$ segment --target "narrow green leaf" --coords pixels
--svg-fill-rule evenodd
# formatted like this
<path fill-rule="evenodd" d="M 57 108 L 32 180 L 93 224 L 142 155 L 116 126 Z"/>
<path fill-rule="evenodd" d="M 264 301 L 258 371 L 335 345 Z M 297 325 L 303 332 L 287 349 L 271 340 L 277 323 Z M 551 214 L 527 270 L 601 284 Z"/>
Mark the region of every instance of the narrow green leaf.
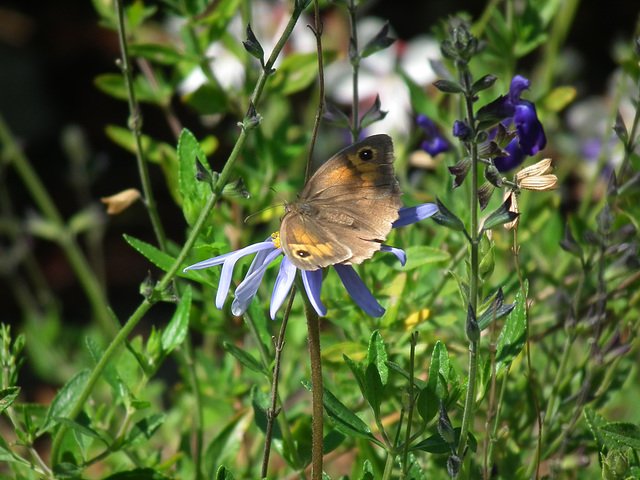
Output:
<path fill-rule="evenodd" d="M 59 390 L 48 409 L 44 424 L 38 433 L 38 436 L 52 428 L 55 423 L 55 418 L 67 416 L 71 411 L 75 405 L 90 376 L 90 370 L 83 370 L 77 374 L 72 378 Z"/>
<path fill-rule="evenodd" d="M 358 364 L 349 358 L 347 355 L 343 354 L 343 358 L 345 362 L 350 369 L 352 373 L 355 378 L 361 392 L 364 397 L 365 394 L 365 382 L 363 370 L 360 364 Z"/>
<path fill-rule="evenodd" d="M 385 387 L 388 379 L 388 369 L 386 365 L 387 359 L 388 361 L 385 345 L 383 339 L 378 330 L 375 330 L 370 337 L 367 353 L 367 365 L 375 364 L 379 373 L 382 384 Z"/>
<path fill-rule="evenodd" d="M 65 417 L 55 417 L 55 420 L 59 423 L 63 424 L 77 432 L 83 435 L 98 439 L 104 441 L 103 439 L 96 431 L 89 427 L 81 424 L 80 423 Z"/>
<path fill-rule="evenodd" d="M 445 401 L 448 391 L 448 378 L 450 374 L 450 365 L 448 353 L 445 345 L 441 342 L 437 341 L 433 349 L 429 371 L 429 375 L 426 386 L 419 395 L 417 404 L 418 410 L 426 423 L 435 417 L 439 410 L 441 400 Z"/>
<path fill-rule="evenodd" d="M 336 430 L 332 430 L 323 438 L 323 454 L 326 455 L 330 453 L 339 447 L 344 441 L 346 437 L 343 434 Z"/>
<path fill-rule="evenodd" d="M 154 414 L 137 422 L 126 435 L 126 439 L 122 447 L 122 448 L 130 446 L 137 446 L 150 439 L 153 434 L 162 426 L 166 418 L 165 414 Z"/>
<path fill-rule="evenodd" d="M 355 438 L 360 438 L 370 440 L 376 440 L 366 423 L 359 418 L 356 414 L 351 411 L 327 389 L 323 387 L 323 403 L 327 414 L 335 426 L 337 430 L 348 436 Z M 312 389 L 309 383 L 305 383 L 305 387 L 310 390 Z"/>
<path fill-rule="evenodd" d="M 511 363 L 522 350 L 526 341 L 527 323 L 525 304 L 526 298 L 523 297 L 521 289 L 519 290 L 515 299 L 516 306 L 506 319 L 505 324 L 498 339 L 496 354 L 496 372 L 499 374 L 507 365 Z M 528 281 L 525 279 L 525 292 L 528 292 Z"/>
<path fill-rule="evenodd" d="M 366 400 L 372 408 L 376 419 L 380 421 L 380 408 L 383 398 L 385 388 L 381 380 L 381 376 L 375 363 L 369 363 L 366 368 L 364 377 L 365 381 L 365 392 L 364 396 Z"/>
<path fill-rule="evenodd" d="M 82 472 L 83 468 L 79 466 L 69 462 L 62 462 L 57 464 L 53 468 L 53 472 L 56 479 L 64 480 L 67 479 L 77 479 Z"/>
<path fill-rule="evenodd" d="M 437 454 L 445 454 L 451 452 L 450 446 L 442 438 L 439 433 L 437 433 L 418 443 L 410 447 L 410 450 L 417 450 Z M 473 452 L 477 451 L 477 441 L 470 431 L 468 434 L 468 443 L 469 449 Z M 454 443 L 458 444 L 461 430 L 461 427 L 455 427 L 454 430 L 456 440 Z"/>
<path fill-rule="evenodd" d="M 17 397 L 20 391 L 20 387 L 10 387 L 5 389 L 0 390 L 0 414 L 13 404 Z"/>
<path fill-rule="evenodd" d="M 213 472 L 217 471 L 219 465 L 226 460 L 236 456 L 247 430 L 252 423 L 253 418 L 253 414 L 251 410 L 245 410 L 245 411 L 231 418 L 211 441 L 205 450 L 203 458 L 205 477 L 213 475 Z"/>
<path fill-rule="evenodd" d="M 173 316 L 172 319 L 162 334 L 161 341 L 163 354 L 167 355 L 175 348 L 182 344 L 188 332 L 189 321 L 191 309 L 192 295 L 192 290 L 189 284 L 185 290 Z"/>
<path fill-rule="evenodd" d="M 183 62 L 188 59 L 185 56 L 184 52 L 179 52 L 170 45 L 169 45 L 135 43 L 128 45 L 129 53 L 135 57 L 141 57 L 161 65 L 174 65 L 180 62 Z M 197 58 L 191 58 L 190 60 L 195 63 L 197 62 Z"/>
<path fill-rule="evenodd" d="M 265 374 L 267 373 L 261 363 L 255 359 L 252 355 L 236 346 L 227 342 L 223 343 L 224 348 L 240 362 L 243 366 L 259 373 Z"/>
<path fill-rule="evenodd" d="M 180 193 L 183 200 L 183 213 L 189 225 L 193 225 L 197 219 L 208 198 L 211 194 L 210 187 L 196 180 L 197 171 L 196 158 L 200 160 L 208 170 L 206 162 L 206 157 L 199 143 L 194 135 L 188 129 L 183 129 L 178 140 L 179 182 Z"/>
<path fill-rule="evenodd" d="M 226 467 L 222 466 L 220 466 L 220 467 L 216 473 L 216 475 L 215 479 L 218 480 L 234 480 L 234 476 L 233 475 Z"/>

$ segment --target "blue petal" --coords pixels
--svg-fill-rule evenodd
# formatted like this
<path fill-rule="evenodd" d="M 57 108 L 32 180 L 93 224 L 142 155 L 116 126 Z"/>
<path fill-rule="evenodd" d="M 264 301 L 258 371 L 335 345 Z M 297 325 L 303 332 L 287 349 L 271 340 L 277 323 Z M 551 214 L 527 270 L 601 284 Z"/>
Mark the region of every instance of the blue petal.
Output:
<path fill-rule="evenodd" d="M 211 258 L 207 260 L 191 265 L 183 269 L 185 273 L 189 270 L 197 270 L 207 268 L 221 264 L 226 260 L 224 259 L 237 252 L 232 252 L 225 254 Z"/>
<path fill-rule="evenodd" d="M 347 265 L 336 264 L 334 267 L 347 291 L 360 308 L 368 314 L 375 317 L 380 317 L 385 313 L 385 309 L 378 303 L 362 280 L 351 266 Z"/>
<path fill-rule="evenodd" d="M 311 271 L 303 270 L 301 271 L 303 283 L 309 300 L 319 316 L 326 316 L 327 312 L 326 307 L 322 304 L 320 296 L 323 277 L 322 269 Z"/>
<path fill-rule="evenodd" d="M 526 155 L 533 156 L 546 146 L 546 138 L 542 124 L 538 119 L 536 110 L 534 104 L 527 101 L 521 100 L 517 106 L 514 118 L 514 122 L 517 133 L 519 144 L 521 148 Z"/>
<path fill-rule="evenodd" d="M 529 80 L 524 77 L 520 75 L 515 75 L 512 80 L 510 85 L 509 94 L 509 98 L 513 105 L 517 105 L 521 101 L 520 97 L 523 91 L 529 88 L 530 84 Z"/>
<path fill-rule="evenodd" d="M 270 305 L 270 315 L 272 320 L 274 320 L 277 312 L 288 295 L 296 275 L 297 269 L 286 256 L 284 256 L 280 266 L 280 270 L 275 282 Z"/>
<path fill-rule="evenodd" d="M 237 261 L 244 256 L 263 250 L 275 248 L 271 241 L 267 241 L 251 245 L 230 254 L 225 258 L 220 276 L 220 279 L 218 289 L 216 296 L 216 306 L 218 309 L 222 309 L 231 283 L 233 269 Z"/>
<path fill-rule="evenodd" d="M 423 114 L 419 114 L 416 119 L 417 124 L 423 128 L 428 137 L 437 136 L 437 129 L 436 125 L 431 118 Z"/>
<path fill-rule="evenodd" d="M 399 218 L 393 223 L 392 228 L 397 228 L 418 222 L 431 216 L 438 212 L 436 204 L 426 203 L 412 207 L 404 207 L 399 210 Z"/>
<path fill-rule="evenodd" d="M 404 250 L 394 247 L 385 245 L 381 245 L 381 251 L 390 252 L 396 255 L 402 266 L 405 266 L 407 260 L 407 256 Z"/>
<path fill-rule="evenodd" d="M 436 156 L 440 153 L 448 151 L 449 147 L 447 143 L 444 139 L 439 136 L 435 136 L 421 143 L 421 149 L 423 150 L 432 156 Z"/>
<path fill-rule="evenodd" d="M 283 253 L 281 249 L 276 249 L 269 253 L 264 260 L 252 273 L 247 275 L 237 288 L 231 310 L 234 315 L 240 315 L 245 312 L 256 294 L 265 272 L 270 263 Z M 221 303 L 224 304 L 224 296 Z M 221 283 L 222 281 L 222 273 L 221 275 Z M 220 307 L 216 302 L 216 306 Z M 219 299 L 216 296 L 216 301 Z M 226 265 L 225 263 L 223 270 Z"/>

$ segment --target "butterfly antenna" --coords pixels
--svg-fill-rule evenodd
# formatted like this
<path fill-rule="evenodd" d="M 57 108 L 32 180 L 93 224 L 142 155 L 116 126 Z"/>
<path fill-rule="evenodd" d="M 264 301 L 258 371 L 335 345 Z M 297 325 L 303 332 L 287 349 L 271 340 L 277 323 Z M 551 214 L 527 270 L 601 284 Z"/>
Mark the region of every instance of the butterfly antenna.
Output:
<path fill-rule="evenodd" d="M 244 223 L 247 223 L 248 220 L 257 215 L 269 210 L 273 208 L 279 207 L 284 205 L 284 203 L 280 203 L 282 204 L 278 204 L 271 206 L 270 206 L 257 212 L 255 212 L 251 214 L 244 219 Z"/>

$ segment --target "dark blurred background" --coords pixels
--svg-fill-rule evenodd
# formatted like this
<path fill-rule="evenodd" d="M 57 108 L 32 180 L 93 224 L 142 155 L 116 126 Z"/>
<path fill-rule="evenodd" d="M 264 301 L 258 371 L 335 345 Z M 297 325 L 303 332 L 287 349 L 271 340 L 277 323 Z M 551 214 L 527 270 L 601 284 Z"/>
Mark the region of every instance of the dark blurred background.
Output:
<path fill-rule="evenodd" d="M 89 0 L 24 1 L 14 0 L 0 3 L 0 111 L 51 193 L 57 206 L 67 218 L 79 209 L 78 199 L 70 187 L 70 167 L 61 145 L 62 131 L 77 125 L 86 136 L 90 152 L 89 169 L 97 180 L 91 186 L 91 197 L 95 200 L 127 188 L 139 188 L 134 156 L 116 146 L 105 136 L 104 129 L 107 124 L 126 125 L 128 111 L 125 103 L 104 95 L 94 87 L 93 80 L 98 74 L 117 71 L 114 62 L 119 53 L 116 35 L 98 25 L 97 16 Z M 615 67 L 610 52 L 615 40 L 630 39 L 638 13 L 637 1 L 612 0 L 604 4 L 594 1 L 582 1 L 566 45 L 577 52 L 583 60 L 579 97 L 602 94 L 609 75 Z M 138 204 L 122 215 L 109 219 L 105 241 L 106 269 L 110 298 L 118 314 L 125 318 L 139 304 L 138 286 L 148 272 L 148 262 L 122 241 L 122 232 L 153 242 L 148 219 L 142 206 Z M 406 39 L 430 31 L 436 21 L 461 10 L 467 11 L 476 19 L 485 3 L 476 1 L 371 0 L 366 13 L 388 18 L 399 38 Z M 83 321 L 87 318 L 88 307 L 72 272 L 58 248 L 44 241 L 35 241 L 35 250 L 49 282 L 62 302 L 65 321 Z M 184 220 L 163 188 L 156 188 L 161 215 L 166 224 L 169 236 L 178 243 L 184 239 Z M 12 171 L 3 167 L 1 173 L 14 201 L 14 209 L 22 216 L 30 210 L 30 199 Z M 144 109 L 144 132 L 174 144 L 172 133 L 158 111 Z M 1 320 L 14 324 L 20 321 L 20 312 L 12 298 L 12 289 L 3 284 L 0 288 Z M 181 121 L 197 135 L 206 133 L 191 112 L 176 105 Z M 156 186 L 164 184 L 158 174 Z M 1 281 L 11 281 L 11 277 L 4 277 Z"/>

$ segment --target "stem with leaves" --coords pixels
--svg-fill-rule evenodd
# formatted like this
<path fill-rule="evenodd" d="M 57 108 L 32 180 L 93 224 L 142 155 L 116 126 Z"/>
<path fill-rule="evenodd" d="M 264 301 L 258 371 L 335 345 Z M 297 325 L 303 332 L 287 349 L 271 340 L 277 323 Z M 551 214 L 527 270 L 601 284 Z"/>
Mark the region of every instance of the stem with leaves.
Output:
<path fill-rule="evenodd" d="M 150 179 L 147 163 L 143 156 L 143 151 L 141 141 L 141 133 L 142 117 L 139 106 L 136 100 L 133 84 L 133 79 L 126 35 L 125 24 L 125 14 L 122 0 L 115 0 L 115 5 L 118 21 L 118 31 L 119 43 L 122 57 L 118 62 L 124 77 L 127 93 L 127 97 L 129 109 L 129 117 L 128 124 L 133 136 L 135 144 L 136 159 L 140 178 L 144 194 L 144 203 L 147 209 L 159 247 L 163 252 L 166 251 L 166 237 L 157 211 Z"/>

